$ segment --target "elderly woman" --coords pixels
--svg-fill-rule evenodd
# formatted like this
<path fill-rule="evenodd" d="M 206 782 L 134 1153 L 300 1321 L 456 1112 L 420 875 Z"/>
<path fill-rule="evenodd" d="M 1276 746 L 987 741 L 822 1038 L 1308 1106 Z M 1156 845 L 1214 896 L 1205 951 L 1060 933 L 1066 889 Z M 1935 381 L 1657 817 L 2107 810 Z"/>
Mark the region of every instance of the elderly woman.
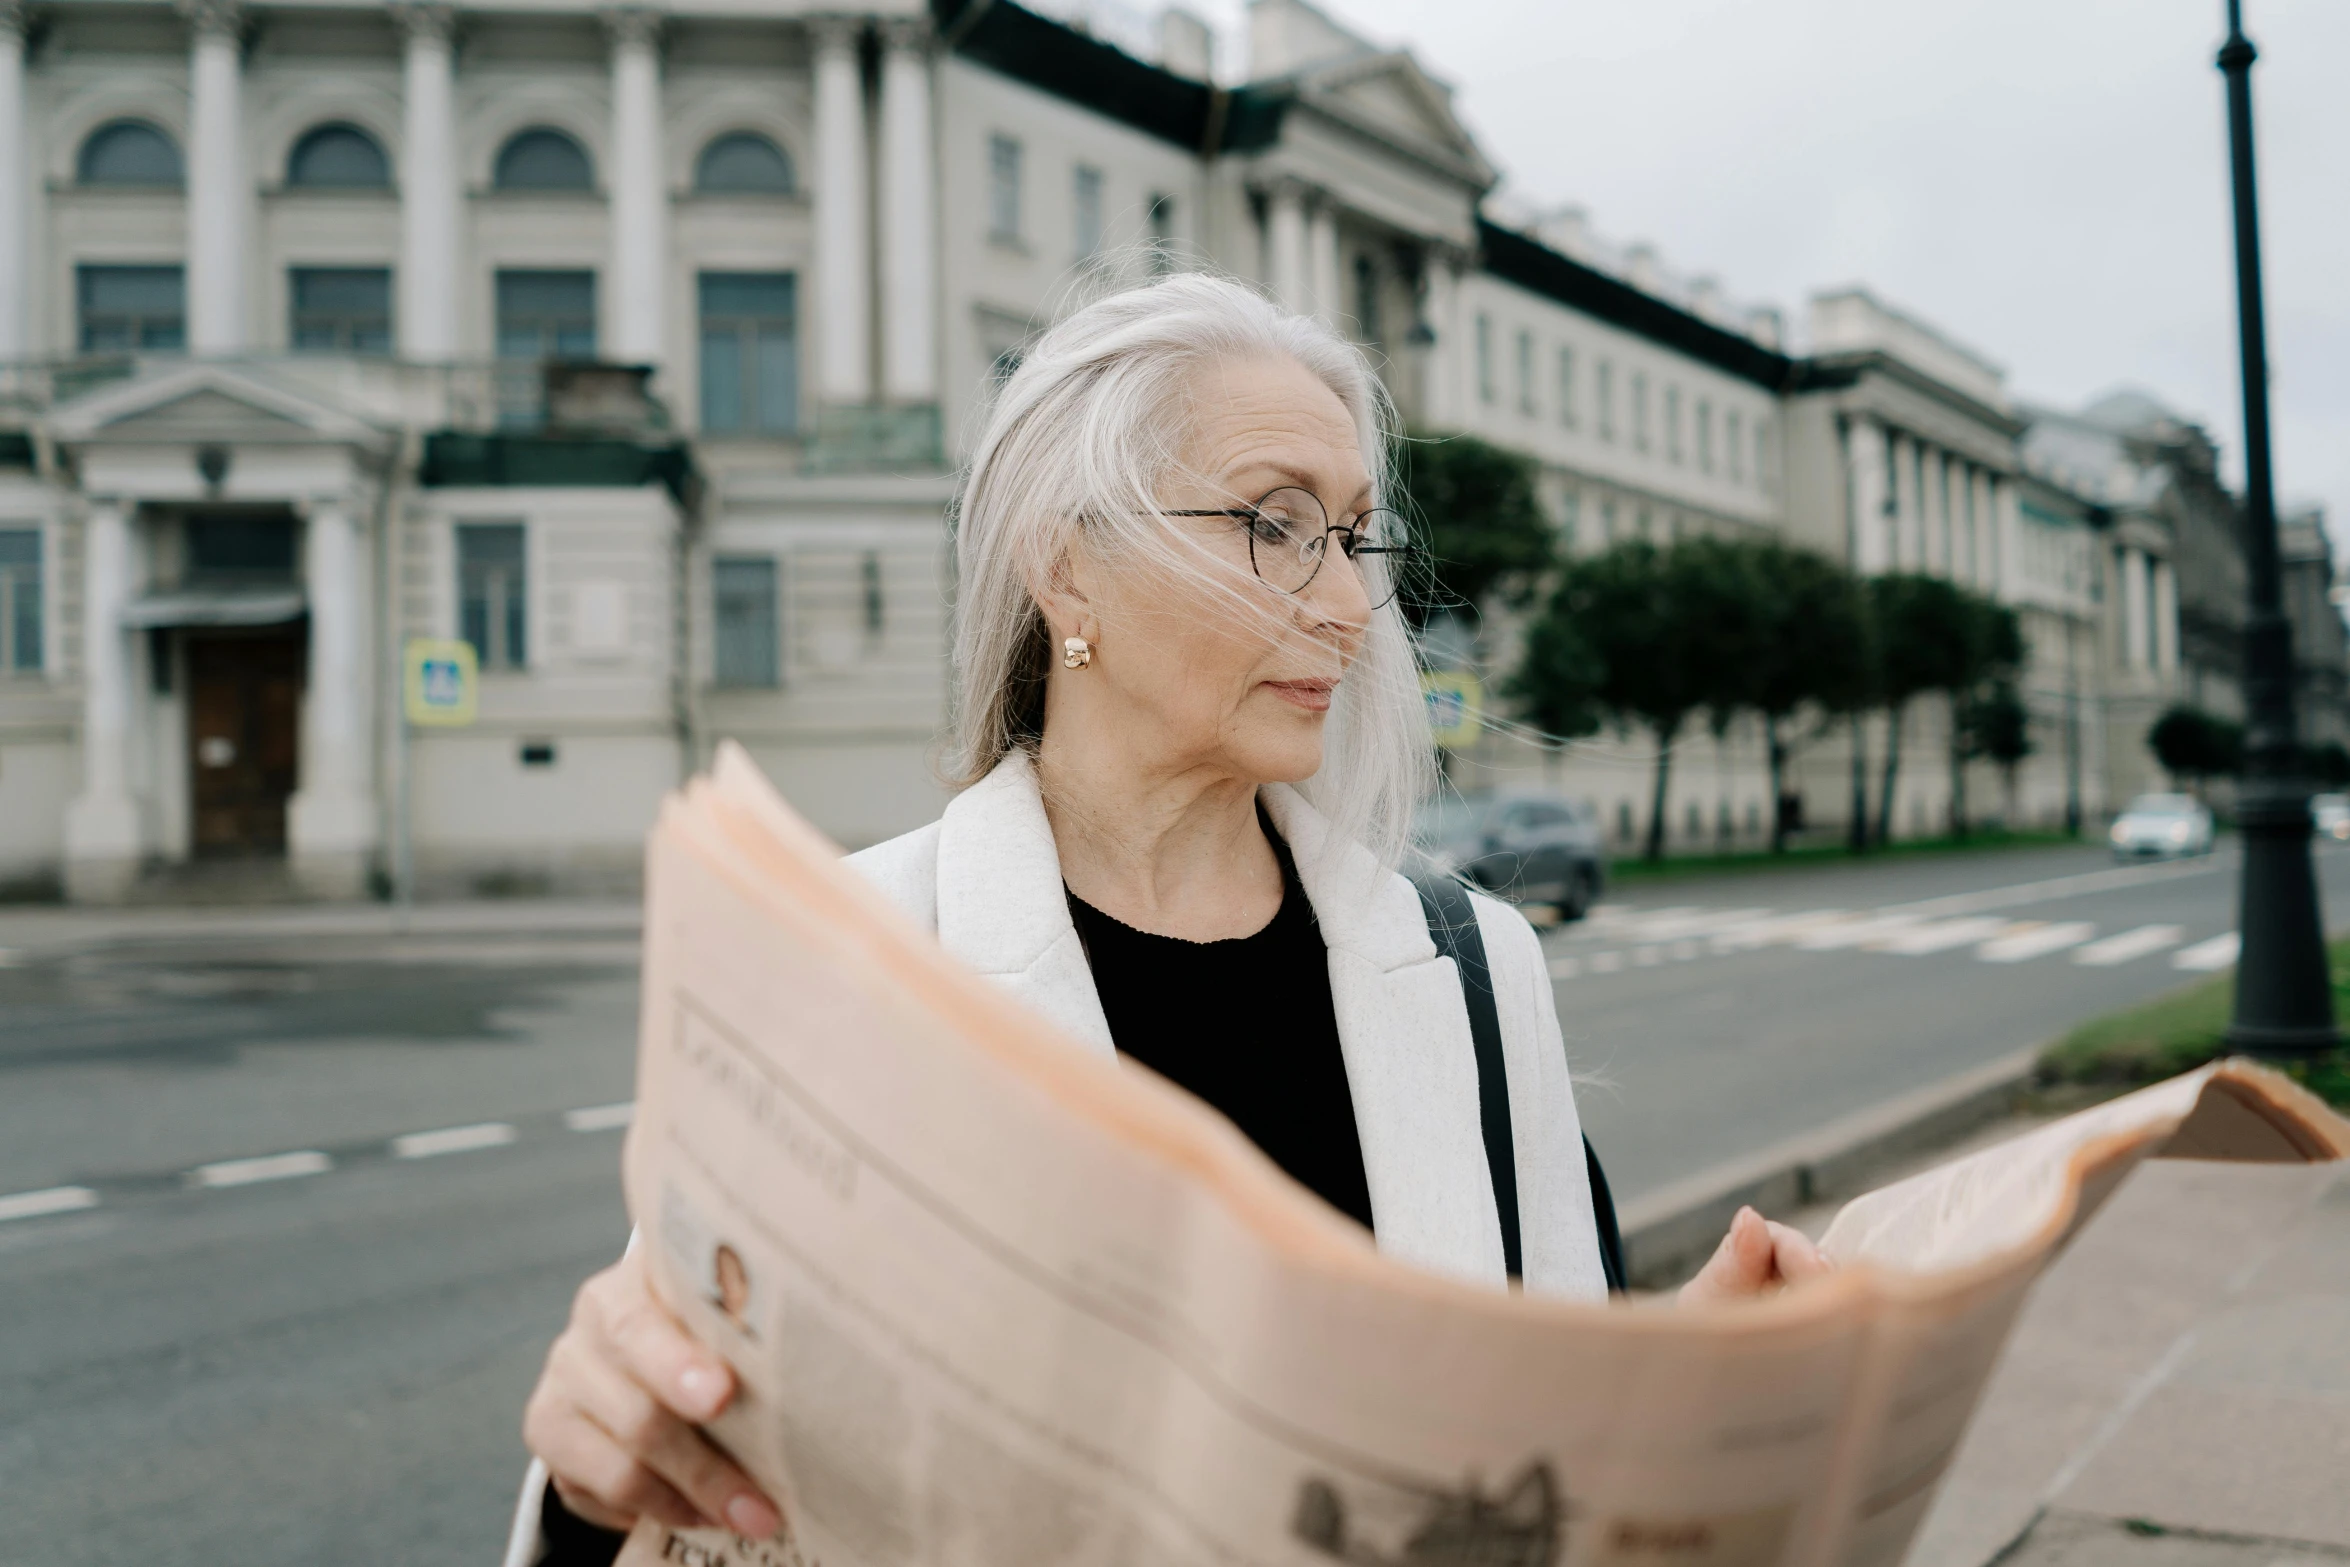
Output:
<path fill-rule="evenodd" d="M 1439 956 L 1416 888 L 1400 873 L 1411 809 L 1433 782 L 1413 649 L 1394 600 L 1405 528 L 1383 501 L 1390 411 L 1364 355 L 1326 328 L 1229 281 L 1193 273 L 1107 297 L 1051 329 L 1003 388 L 975 450 L 959 517 L 954 798 L 939 822 L 852 858 L 959 958 L 991 975 L 1092 1047 L 1140 1062 L 1216 1107 L 1297 1180 L 1370 1229 L 1380 1249 L 1405 1262 L 1504 1286 L 1504 1237 L 1482 1132 L 1470 1009 L 1454 962 Z M 695 1430 L 731 1397 L 732 1374 L 651 1297 L 641 1265 L 627 1257 L 584 1285 L 527 1411 L 524 1433 L 551 1478 L 542 1520 L 555 1557 L 641 1513 L 766 1537 L 780 1524 L 775 1505 Z M 1479 896 L 1474 904 L 1501 1035 L 1525 1288 L 1578 1300 L 1606 1298 L 1583 1144 L 1544 959 L 1533 931 L 1512 908 Z M 1756 1293 L 1826 1266 L 1800 1236 L 1744 1212 L 1684 1300 Z"/>

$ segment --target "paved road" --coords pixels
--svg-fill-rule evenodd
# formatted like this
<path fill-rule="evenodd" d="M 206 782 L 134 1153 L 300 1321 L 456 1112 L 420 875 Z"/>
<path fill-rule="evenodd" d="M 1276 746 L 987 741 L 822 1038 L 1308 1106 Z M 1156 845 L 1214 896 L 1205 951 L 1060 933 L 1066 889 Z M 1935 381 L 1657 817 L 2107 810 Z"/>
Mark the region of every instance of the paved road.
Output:
<path fill-rule="evenodd" d="M 1582 923 L 1547 938 L 1570 1058 L 1586 1080 L 1578 1095 L 1586 1126 L 1622 1198 L 1764 1149 L 1830 1121 L 2058 1036 L 2077 1021 L 2231 966 L 2238 860 L 2231 844 L 2208 860 L 2117 869 L 2100 851 L 2066 848 L 1638 885 Z M 2350 915 L 2350 850 L 2319 856 L 2323 903 L 2337 921 Z"/>
<path fill-rule="evenodd" d="M 0 919 L 0 1516 L 0 1564 L 477 1563 L 493 1556 L 521 1465 L 518 1407 L 576 1283 L 621 1243 L 616 1105 L 628 1097 L 636 990 L 627 941 L 586 928 L 501 940 L 494 916 L 456 934 L 389 939 L 345 918 L 229 940 L 151 927 L 136 943 L 89 946 L 86 921 Z M 1549 944 L 1577 1066 L 1614 1082 L 1582 1093 L 1593 1135 L 1628 1194 L 1758 1147 L 1840 1113 L 2050 1035 L 2077 1017 L 2182 980 L 2170 957 L 2232 927 L 2230 860 L 2073 890 L 1998 892 L 2105 869 L 2088 851 L 2038 852 L 1646 886 Z M 1748 910 L 1855 912 L 1952 898 L 1874 930 L 1879 939 L 1984 920 L 1941 951 L 1807 950 Z M 2181 927 L 2176 940 L 2111 966 L 2072 961 L 2087 941 L 2156 923 Z M 1985 964 L 1969 941 L 2064 938 L 2085 922 L 2095 933 L 2019 963 Z M 2329 906 L 2350 910 L 2350 855 L 2326 861 Z"/>

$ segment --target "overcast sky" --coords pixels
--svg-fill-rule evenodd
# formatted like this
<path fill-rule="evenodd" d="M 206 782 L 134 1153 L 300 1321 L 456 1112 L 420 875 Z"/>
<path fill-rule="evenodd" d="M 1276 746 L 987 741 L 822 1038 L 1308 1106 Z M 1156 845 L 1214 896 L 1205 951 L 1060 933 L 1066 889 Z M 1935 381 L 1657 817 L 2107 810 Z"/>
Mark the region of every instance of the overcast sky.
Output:
<path fill-rule="evenodd" d="M 1635 0 L 1323 0 L 1333 17 L 1383 42 L 1406 45 L 1456 89 L 1456 103 L 1514 194 L 1534 202 L 1583 204 L 1602 237 L 1652 242 L 1672 270 L 1716 273 L 1732 296 L 1780 304 L 1795 321 L 1812 291 L 1857 281 L 2005 366 L 2015 395 L 2065 406 L 2122 384 L 2143 387 L 2213 431 L 2234 474 L 2241 442 L 2222 78 L 2211 63 L 2225 29 L 2223 0 Z M 2350 31 L 2350 0 L 2248 0 L 2246 29 L 2262 53 L 2254 72 L 2279 494 L 2325 501 L 2336 540 L 2350 540 Z M 1239 26 L 1240 0 L 1202 5 L 1220 26 Z"/>

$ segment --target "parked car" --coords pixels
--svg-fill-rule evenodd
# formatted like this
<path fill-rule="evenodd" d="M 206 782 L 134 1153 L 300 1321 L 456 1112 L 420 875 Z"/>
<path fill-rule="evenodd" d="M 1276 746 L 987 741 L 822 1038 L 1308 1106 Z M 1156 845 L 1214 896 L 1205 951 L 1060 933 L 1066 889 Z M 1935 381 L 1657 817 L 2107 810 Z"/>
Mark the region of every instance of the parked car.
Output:
<path fill-rule="evenodd" d="M 2350 841 L 2350 797 L 2342 794 L 2320 794 L 2312 797 L 2310 803 L 2316 835 L 2336 841 Z"/>
<path fill-rule="evenodd" d="M 1509 791 L 1475 791 L 1424 802 L 1415 819 L 1415 842 L 1439 870 L 1458 873 L 1482 889 L 1515 901 L 1553 904 L 1565 919 L 1581 918 L 1603 890 L 1606 878 L 1603 829 L 1587 805 L 1550 795 Z"/>
<path fill-rule="evenodd" d="M 2149 794 L 2135 797 L 2111 827 L 2110 839 L 2116 859 L 2164 858 L 2209 853 L 2213 845 L 2214 827 L 2211 811 L 2189 795 Z"/>

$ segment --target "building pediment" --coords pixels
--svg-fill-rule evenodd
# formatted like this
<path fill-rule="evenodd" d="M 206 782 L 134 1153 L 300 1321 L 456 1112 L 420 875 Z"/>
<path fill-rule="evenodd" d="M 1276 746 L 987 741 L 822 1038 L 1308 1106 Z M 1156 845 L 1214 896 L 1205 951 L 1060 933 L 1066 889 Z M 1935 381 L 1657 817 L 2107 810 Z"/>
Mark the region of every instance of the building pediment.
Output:
<path fill-rule="evenodd" d="M 1447 172 L 1482 190 L 1491 186 L 1498 176 L 1452 108 L 1450 88 L 1428 75 L 1408 52 L 1395 51 L 1374 53 L 1310 68 L 1295 78 L 1299 103 Z"/>
<path fill-rule="evenodd" d="M 60 444 L 153 445 L 325 444 L 379 446 L 388 438 L 376 426 L 332 405 L 313 391 L 283 387 L 251 367 L 207 364 L 154 366 L 55 406 L 49 418 L 51 434 Z"/>

